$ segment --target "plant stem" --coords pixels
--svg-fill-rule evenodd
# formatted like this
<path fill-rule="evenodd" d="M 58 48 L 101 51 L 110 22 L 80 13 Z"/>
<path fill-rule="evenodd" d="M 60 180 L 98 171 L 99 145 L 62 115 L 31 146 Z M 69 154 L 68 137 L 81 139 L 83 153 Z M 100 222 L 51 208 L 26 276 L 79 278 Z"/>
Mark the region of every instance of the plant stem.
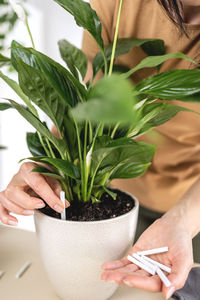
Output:
<path fill-rule="evenodd" d="M 83 162 L 81 150 L 81 146 L 79 132 L 78 126 L 76 120 L 75 122 L 75 118 L 74 121 L 76 130 L 77 138 L 78 145 L 79 159 L 80 163 L 81 175 L 81 180 L 82 194 L 83 192 L 84 179 L 83 168 Z"/>
<path fill-rule="evenodd" d="M 47 156 L 50 157 L 51 157 L 49 150 L 48 150 L 43 141 L 42 136 L 38 131 L 37 132 L 40 142 L 42 145 L 45 151 Z"/>
<path fill-rule="evenodd" d="M 83 200 L 84 202 L 87 201 L 87 178 L 88 180 L 87 171 L 86 157 L 87 153 L 87 131 L 88 125 L 86 120 L 85 125 L 84 142 L 83 160 L 83 176 L 84 174 L 83 183 L 84 181 L 83 190 Z"/>
<path fill-rule="evenodd" d="M 120 0 L 120 4 L 118 14 L 116 26 L 115 34 L 113 43 L 112 52 L 110 64 L 108 75 L 110 76 L 112 73 L 115 56 L 115 53 L 116 49 L 117 41 L 119 29 L 120 20 L 122 8 L 123 2 L 125 0 Z"/>
<path fill-rule="evenodd" d="M 111 138 L 114 138 L 114 136 L 120 124 L 121 123 L 117 123 L 114 128 L 111 134 Z"/>
<path fill-rule="evenodd" d="M 52 157 L 55 158 L 56 158 L 51 146 L 50 142 L 49 142 L 48 138 L 45 138 L 47 144 Z"/>
<path fill-rule="evenodd" d="M 33 49 L 34 48 L 35 50 L 35 45 L 33 40 L 33 36 L 32 36 L 28 22 L 28 19 L 26 15 L 25 22 L 26 26 L 28 31 L 28 33 L 30 37 Z"/>

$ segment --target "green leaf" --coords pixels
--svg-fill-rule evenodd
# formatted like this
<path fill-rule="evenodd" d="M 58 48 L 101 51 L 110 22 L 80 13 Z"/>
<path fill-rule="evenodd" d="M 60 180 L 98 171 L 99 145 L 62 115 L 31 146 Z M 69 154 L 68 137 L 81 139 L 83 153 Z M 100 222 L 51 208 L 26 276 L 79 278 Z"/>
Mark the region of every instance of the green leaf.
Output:
<path fill-rule="evenodd" d="M 84 87 L 69 71 L 59 64 L 45 55 L 31 48 L 26 48 L 17 43 L 18 42 L 13 41 L 12 43 L 11 54 L 12 64 L 18 72 L 18 67 L 20 63 L 18 60 L 23 61 L 23 63 L 31 67 L 36 71 L 40 71 L 51 88 L 53 88 L 65 105 L 73 107 L 80 101 L 79 96 L 80 96 L 84 99 L 86 96 L 86 91 Z"/>
<path fill-rule="evenodd" d="M 156 39 L 147 39 L 127 38 L 121 38 L 123 39 L 118 39 L 116 48 L 115 57 L 116 58 L 122 55 L 129 53 L 132 48 L 141 46 L 143 50 L 149 55 L 163 55 L 165 52 L 164 42 L 162 40 Z M 93 61 L 93 77 L 97 74 L 99 70 L 103 68 L 104 64 L 104 60 L 103 56 L 101 52 L 98 52 Z M 113 43 L 112 43 L 107 46 L 104 48 L 105 55 L 108 61 L 110 61 L 112 52 Z"/>
<path fill-rule="evenodd" d="M 186 55 L 182 53 L 178 52 L 168 54 L 159 56 L 150 56 L 144 59 L 135 67 L 126 73 L 121 75 L 122 77 L 127 78 L 133 74 L 135 72 L 140 69 L 145 68 L 156 67 L 160 65 L 164 62 L 169 59 L 176 58 L 185 59 L 197 65 L 199 63 L 197 63 Z"/>
<path fill-rule="evenodd" d="M 82 79 L 84 79 L 86 74 L 87 68 L 87 59 L 84 53 L 79 49 L 67 41 L 65 40 L 61 40 L 58 42 L 61 55 L 63 59 L 66 63 L 73 75 L 78 79 L 79 79 L 79 75 L 77 71 L 77 69 L 80 73 L 82 77 Z"/>
<path fill-rule="evenodd" d="M 52 142 L 59 152 L 64 153 L 65 153 L 66 149 L 66 145 L 64 140 L 55 138 L 52 133 L 48 130 L 40 120 L 25 107 L 24 106 L 19 104 L 12 100 L 8 99 L 12 106 L 14 108 L 32 125 L 37 131 L 41 133 L 41 135 L 47 138 Z"/>
<path fill-rule="evenodd" d="M 125 179 L 138 177 L 142 175 L 147 169 L 149 167 L 150 163 L 144 164 L 139 164 L 134 162 L 133 163 L 131 158 L 124 163 L 115 168 L 110 178 L 112 180 L 117 178 L 120 179 Z"/>
<path fill-rule="evenodd" d="M 60 159 L 56 158 L 42 158 L 41 161 L 46 162 L 57 168 L 57 169 L 61 171 L 66 175 L 74 179 L 80 179 L 80 172 L 78 167 L 72 163 L 65 160 Z"/>
<path fill-rule="evenodd" d="M 2 111 L 12 108 L 12 107 L 13 106 L 8 103 L 0 103 L 0 111 Z"/>
<path fill-rule="evenodd" d="M 186 70 L 178 69 L 180 70 L 173 70 L 161 73 L 157 75 L 149 77 L 150 78 L 145 79 L 137 85 L 136 85 L 135 89 L 136 93 L 144 94 L 153 96 L 160 99 L 173 100 L 179 100 L 190 101 L 190 96 L 200 93 L 200 69 Z M 196 100 L 200 102 L 200 98 Z"/>
<path fill-rule="evenodd" d="M 52 172 L 44 167 L 40 167 L 40 166 L 35 168 L 31 171 L 34 172 L 39 173 L 46 176 L 54 178 L 59 180 L 63 180 L 63 177 L 59 175 Z"/>
<path fill-rule="evenodd" d="M 57 93 L 55 89 L 50 85 L 48 80 L 44 76 L 43 72 L 33 68 L 26 64 L 21 60 L 18 59 L 18 67 L 19 83 L 24 93 L 42 110 L 47 114 L 59 131 L 61 131 L 64 116 L 65 112 L 65 105 L 60 97 Z"/>
<path fill-rule="evenodd" d="M 4 150 L 8 148 L 4 146 L 0 146 L 0 150 Z"/>
<path fill-rule="evenodd" d="M 23 101 L 28 107 L 32 113 L 35 113 L 33 114 L 37 115 L 37 112 L 35 108 L 31 103 L 29 99 L 23 92 L 17 82 L 16 82 L 10 78 L 8 77 L 0 71 L 0 78 L 10 86 Z"/>
<path fill-rule="evenodd" d="M 94 171 L 97 167 L 101 176 L 109 172 L 113 172 L 119 168 L 124 168 L 126 164 L 132 163 L 132 168 L 133 166 L 137 170 L 137 174 L 141 174 L 138 172 L 138 168 L 141 170 L 142 167 L 143 169 L 142 173 L 147 167 L 147 166 L 151 161 L 155 152 L 155 146 L 148 144 L 144 142 L 138 142 L 131 139 L 124 138 L 114 140 L 109 143 L 103 148 L 103 147 L 93 152 L 92 157 L 92 161 L 91 170 Z M 122 174 L 121 173 L 120 178 L 124 178 L 121 176 L 128 176 Z M 95 181 L 96 185 L 98 183 Z M 97 179 L 100 180 L 100 178 Z M 125 174 L 125 170 L 124 173 Z"/>
<path fill-rule="evenodd" d="M 78 104 L 71 112 L 73 117 L 79 121 L 89 120 L 96 124 L 100 122 L 107 124 L 115 124 L 119 122 L 127 124 L 136 122 L 136 113 L 133 109 L 134 104 L 136 101 L 132 94 L 132 85 L 130 81 L 122 79 L 119 74 L 114 74 L 108 77 L 105 77 L 98 81 L 96 85 L 90 90 L 89 97 L 88 101 L 82 104 Z"/>
<path fill-rule="evenodd" d="M 6 57 L 0 53 L 0 67 L 2 67 L 8 64 L 10 64 L 10 58 Z"/>
<path fill-rule="evenodd" d="M 103 49 L 104 45 L 101 35 L 102 27 L 100 20 L 97 15 L 95 11 L 91 8 L 90 4 L 85 2 L 86 1 L 78 0 L 53 0 L 56 2 L 60 5 L 72 15 L 73 15 L 78 26 L 80 26 L 84 28 L 90 32 L 90 33 L 96 41 L 99 46 L 99 47 Z"/>
<path fill-rule="evenodd" d="M 111 190 L 105 187 L 103 187 L 104 191 L 111 196 L 113 200 L 116 200 L 117 196 L 117 193 L 112 192 Z"/>
<path fill-rule="evenodd" d="M 26 135 L 26 140 L 28 148 L 30 152 L 33 156 L 46 156 L 45 150 L 44 149 L 40 142 L 37 132 L 35 133 L 28 132 Z M 46 144 L 45 139 L 44 142 L 45 146 Z"/>
<path fill-rule="evenodd" d="M 143 113 L 144 116 L 141 122 L 146 119 L 146 122 L 144 122 L 137 134 L 131 135 L 134 136 L 143 134 L 149 130 L 165 123 L 175 116 L 178 112 L 183 111 L 191 112 L 196 113 L 192 110 L 188 109 L 181 106 L 171 105 L 173 104 L 163 103 L 153 103 L 148 105 L 144 108 Z M 148 116 L 148 121 L 146 117 L 146 116 Z"/>

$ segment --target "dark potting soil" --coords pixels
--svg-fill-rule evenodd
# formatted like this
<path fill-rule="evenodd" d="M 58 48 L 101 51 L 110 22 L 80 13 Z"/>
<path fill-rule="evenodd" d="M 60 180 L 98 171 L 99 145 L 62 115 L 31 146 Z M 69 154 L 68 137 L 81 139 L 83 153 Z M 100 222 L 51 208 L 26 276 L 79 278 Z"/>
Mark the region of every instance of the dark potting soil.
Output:
<path fill-rule="evenodd" d="M 109 219 L 128 213 L 135 205 L 134 200 L 128 195 L 118 190 L 113 190 L 113 192 L 117 193 L 117 197 L 114 201 L 111 196 L 107 193 L 102 194 L 101 202 L 97 203 L 87 202 L 82 202 L 75 200 L 72 201 L 70 205 L 66 210 L 66 220 L 79 221 L 95 221 Z M 46 204 L 46 207 L 38 210 L 43 213 L 54 218 L 61 219 L 61 215 L 52 209 Z"/>

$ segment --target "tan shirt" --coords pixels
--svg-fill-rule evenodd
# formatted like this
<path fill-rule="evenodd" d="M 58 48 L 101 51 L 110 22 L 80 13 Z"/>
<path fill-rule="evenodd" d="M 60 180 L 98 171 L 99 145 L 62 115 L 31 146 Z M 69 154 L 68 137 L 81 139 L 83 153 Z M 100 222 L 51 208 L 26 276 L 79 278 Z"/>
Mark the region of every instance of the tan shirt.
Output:
<path fill-rule="evenodd" d="M 173 206 L 193 183 L 200 177 L 200 117 L 196 114 L 188 112 L 180 112 L 178 115 L 168 122 L 158 127 L 156 131 L 161 138 L 154 140 L 149 140 L 149 136 L 144 136 L 139 139 L 156 144 L 158 148 L 152 163 L 147 172 L 139 178 L 134 179 L 114 180 L 113 184 L 135 195 L 143 206 L 158 211 L 164 212 Z M 138 38 L 155 38 L 164 39 L 167 53 L 179 51 L 184 53 L 197 61 L 200 61 L 200 25 L 186 25 L 190 38 L 181 35 L 166 15 L 163 9 L 157 2 L 157 0 L 125 0 L 123 7 L 120 25 L 119 38 L 131 37 Z M 105 43 L 108 44 L 113 40 L 119 4 L 120 0 L 91 0 L 91 5 L 95 9 L 103 24 L 102 35 Z M 145 54 L 141 49 L 137 47 L 128 54 L 124 55 L 117 59 L 117 63 L 132 68 L 144 58 Z M 99 50 L 89 33 L 84 32 L 82 49 L 91 61 Z M 163 64 L 161 71 L 172 69 L 186 69 L 193 68 L 192 64 L 186 60 L 172 59 Z M 145 77 L 155 74 L 155 69 L 144 69 L 135 73 L 134 81 L 139 82 Z M 200 112 L 200 104 L 194 103 L 182 103 L 178 101 L 171 102 Z"/>

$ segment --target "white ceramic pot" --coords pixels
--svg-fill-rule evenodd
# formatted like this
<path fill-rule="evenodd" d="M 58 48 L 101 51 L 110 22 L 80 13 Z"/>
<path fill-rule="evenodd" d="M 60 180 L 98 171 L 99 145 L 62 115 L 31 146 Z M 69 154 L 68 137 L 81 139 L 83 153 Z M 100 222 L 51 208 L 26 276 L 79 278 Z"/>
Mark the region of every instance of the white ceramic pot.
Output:
<path fill-rule="evenodd" d="M 105 282 L 100 279 L 102 272 L 101 265 L 106 261 L 118 259 L 124 256 L 130 249 L 133 243 L 136 227 L 138 215 L 138 202 L 134 197 L 135 206 L 131 211 L 121 216 L 111 219 L 99 221 L 80 222 L 76 221 L 64 221 L 47 216 L 37 211 L 34 218 L 35 220 L 36 230 L 39 241 L 41 255 L 48 277 L 58 296 L 65 300 L 104 300 L 109 299 L 116 290 L 118 286 L 116 284 Z"/>

